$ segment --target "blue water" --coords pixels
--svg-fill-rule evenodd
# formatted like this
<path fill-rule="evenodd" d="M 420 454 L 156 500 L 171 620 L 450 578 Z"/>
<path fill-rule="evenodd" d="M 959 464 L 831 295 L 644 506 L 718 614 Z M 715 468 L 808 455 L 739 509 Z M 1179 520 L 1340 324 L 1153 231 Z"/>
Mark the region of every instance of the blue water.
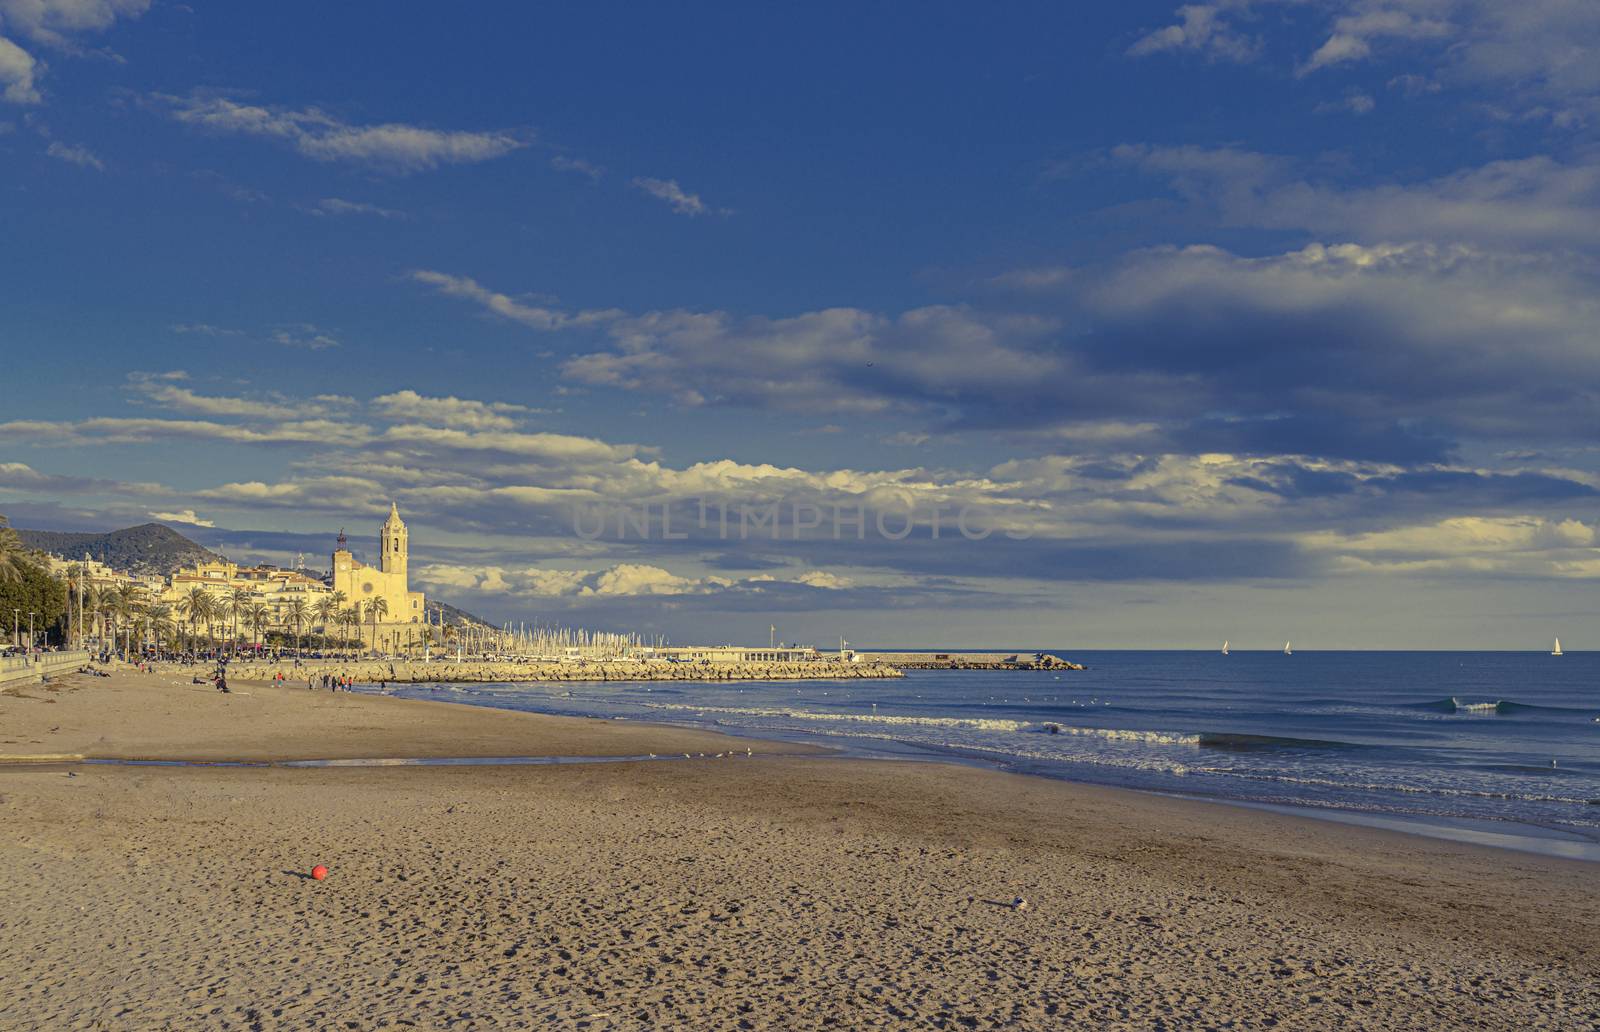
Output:
<path fill-rule="evenodd" d="M 581 683 L 409 686 L 394 693 L 550 713 L 647 720 L 840 745 L 860 751 L 983 759 L 1020 772 L 1251 804 L 1307 808 L 1341 818 L 1360 814 L 1387 825 L 1395 820 L 1587 843 L 1572 856 L 1600 851 L 1600 654 L 1300 652 L 1291 657 L 1275 652 L 1060 652 L 1091 667 L 1083 672 L 985 671 L 910 671 L 903 680 L 709 683 Z"/>

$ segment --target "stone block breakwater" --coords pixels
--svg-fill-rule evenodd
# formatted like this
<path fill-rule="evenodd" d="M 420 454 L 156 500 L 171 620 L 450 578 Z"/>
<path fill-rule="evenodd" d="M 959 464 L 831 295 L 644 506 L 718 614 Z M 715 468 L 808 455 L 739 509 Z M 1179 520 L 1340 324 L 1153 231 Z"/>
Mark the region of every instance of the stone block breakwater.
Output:
<path fill-rule="evenodd" d="M 982 652 L 881 652 L 863 653 L 873 662 L 891 665 L 899 669 L 1023 670 L 1085 670 L 1085 666 L 1048 653 L 1025 653 L 1005 654 Z"/>
<path fill-rule="evenodd" d="M 292 660 L 274 663 L 236 662 L 229 665 L 228 674 L 231 681 L 271 680 L 281 672 L 289 681 L 319 679 L 324 675 L 349 679 L 357 684 L 454 682 L 681 681 L 800 680 L 827 679 L 879 679 L 904 677 L 902 670 L 882 662 L 674 663 L 593 660 L 579 663 L 481 661 L 477 662 L 361 661 L 322 660 L 302 661 L 297 668 Z"/>

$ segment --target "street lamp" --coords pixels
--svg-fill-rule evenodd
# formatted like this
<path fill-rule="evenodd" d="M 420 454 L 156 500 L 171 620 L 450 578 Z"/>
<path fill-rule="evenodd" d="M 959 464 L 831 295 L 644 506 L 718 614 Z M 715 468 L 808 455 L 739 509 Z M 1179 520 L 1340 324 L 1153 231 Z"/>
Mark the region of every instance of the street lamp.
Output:
<path fill-rule="evenodd" d="M 14 607 L 14 622 L 13 641 L 14 645 L 20 647 L 20 633 L 19 629 L 20 611 L 20 607 Z"/>
<path fill-rule="evenodd" d="M 29 651 L 33 649 L 36 643 L 34 631 L 34 621 L 35 611 L 29 611 L 30 621 L 30 628 Z"/>

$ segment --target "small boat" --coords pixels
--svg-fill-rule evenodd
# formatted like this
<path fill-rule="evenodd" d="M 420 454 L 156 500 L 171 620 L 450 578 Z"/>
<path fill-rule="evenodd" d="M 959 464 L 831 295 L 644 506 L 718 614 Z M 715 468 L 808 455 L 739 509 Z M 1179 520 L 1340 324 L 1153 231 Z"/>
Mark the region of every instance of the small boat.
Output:
<path fill-rule="evenodd" d="M 1556 638 L 1555 640 L 1553 649 L 1551 655 L 1555 656 L 1559 656 L 1563 655 L 1561 644 L 1559 638 Z"/>
<path fill-rule="evenodd" d="M 1221 654 L 1225 656 L 1230 655 L 1229 648 L 1229 643 L 1226 639 L 1222 646 L 1221 650 Z"/>
<path fill-rule="evenodd" d="M 1292 655 L 1292 651 L 1291 642 L 1286 641 L 1283 652 L 1286 655 Z"/>

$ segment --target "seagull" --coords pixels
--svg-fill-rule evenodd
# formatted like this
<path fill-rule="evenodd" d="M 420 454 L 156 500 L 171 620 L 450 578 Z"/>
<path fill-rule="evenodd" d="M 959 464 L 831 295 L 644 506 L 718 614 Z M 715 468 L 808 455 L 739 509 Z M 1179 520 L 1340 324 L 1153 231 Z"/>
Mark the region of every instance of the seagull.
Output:
<path fill-rule="evenodd" d="M 1014 899 L 1012 903 L 1013 910 L 1024 910 L 1028 908 L 1028 903 L 1025 898 L 1019 896 Z"/>

